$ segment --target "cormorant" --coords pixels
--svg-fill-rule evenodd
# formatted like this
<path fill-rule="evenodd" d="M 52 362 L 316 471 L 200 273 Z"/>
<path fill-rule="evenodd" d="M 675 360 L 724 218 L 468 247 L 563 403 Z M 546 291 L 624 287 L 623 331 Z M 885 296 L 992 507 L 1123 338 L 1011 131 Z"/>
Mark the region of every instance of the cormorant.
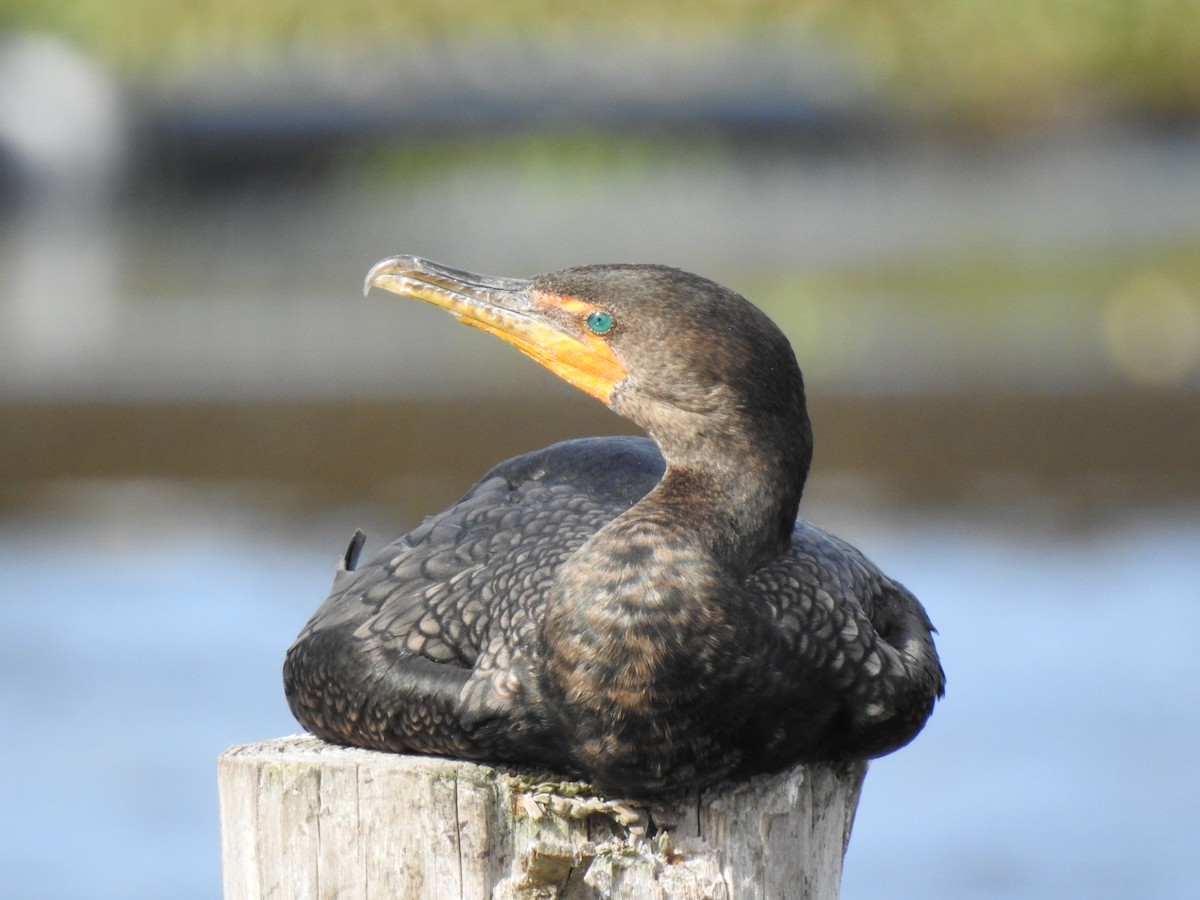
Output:
<path fill-rule="evenodd" d="M 788 341 L 769 318 L 739 294 L 696 275 L 659 265 L 595 265 L 572 268 L 528 280 L 475 275 L 404 255 L 374 265 L 365 284 L 441 306 L 465 323 L 492 332 L 643 428 L 651 439 L 614 437 L 568 441 L 500 463 L 456 503 L 358 565 L 364 536 L 357 532 L 337 569 L 332 592 L 288 651 L 283 674 L 289 707 L 307 730 L 330 742 L 393 751 L 543 764 L 585 778 L 610 796 L 666 795 L 805 761 L 870 758 L 902 747 L 921 730 L 945 684 L 929 620 L 920 602 L 848 544 L 796 516 L 813 451 L 802 376 Z"/>

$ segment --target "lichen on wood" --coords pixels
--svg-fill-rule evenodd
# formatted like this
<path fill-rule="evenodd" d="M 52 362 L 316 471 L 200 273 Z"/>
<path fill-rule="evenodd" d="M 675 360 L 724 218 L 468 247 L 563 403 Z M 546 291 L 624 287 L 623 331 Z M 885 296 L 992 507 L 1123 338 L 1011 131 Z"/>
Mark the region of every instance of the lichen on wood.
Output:
<path fill-rule="evenodd" d="M 737 900 L 784 896 L 798 900 L 835 900 L 842 861 L 866 764 L 800 766 L 782 773 L 719 786 L 669 801 L 646 802 L 599 796 L 589 785 L 537 770 L 337 747 L 305 735 L 232 748 L 219 759 L 225 898 L 405 898 L 437 900 L 597 900 L 624 897 L 659 897 L 668 900 Z"/>

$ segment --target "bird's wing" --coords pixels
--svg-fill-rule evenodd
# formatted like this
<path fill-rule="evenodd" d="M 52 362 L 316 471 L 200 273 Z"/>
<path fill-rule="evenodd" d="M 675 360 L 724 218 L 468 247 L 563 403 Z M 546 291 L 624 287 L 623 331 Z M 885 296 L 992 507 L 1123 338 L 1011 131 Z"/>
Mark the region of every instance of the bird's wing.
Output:
<path fill-rule="evenodd" d="M 640 499 L 662 475 L 661 457 L 647 440 L 627 438 L 568 441 L 508 461 L 494 468 L 459 501 L 382 549 L 360 568 L 354 567 L 362 539 L 357 534 L 336 573 L 332 591 L 299 638 L 316 630 L 352 627 L 354 637 L 383 636 L 399 649 L 439 662 L 473 666 L 493 630 L 510 632 L 524 625 L 531 606 L 542 602 L 559 564 L 601 526 Z"/>
<path fill-rule="evenodd" d="M 320 733 L 322 722 L 330 735 L 372 745 L 474 755 L 497 748 L 472 748 L 460 732 L 491 719 L 513 716 L 524 691 L 522 657 L 535 641 L 539 608 L 549 597 L 557 567 L 599 528 L 637 501 L 661 476 L 661 459 L 648 441 L 621 438 L 567 442 L 508 461 L 493 469 L 461 500 L 356 566 L 362 540 L 357 534 L 337 570 L 332 591 L 289 650 L 285 673 L 290 703 L 300 720 Z M 362 725 L 350 722 L 344 710 L 326 711 L 333 698 L 345 698 Z"/>
<path fill-rule="evenodd" d="M 778 687 L 781 707 L 792 703 L 812 714 L 829 717 L 820 732 L 845 748 L 856 742 L 861 756 L 878 755 L 911 738 L 927 714 L 933 698 L 942 694 L 944 677 L 933 648 L 931 624 L 921 604 L 909 591 L 886 575 L 853 546 L 802 520 L 798 519 L 790 553 L 756 571 L 746 586 L 758 598 L 774 626 L 775 643 L 766 681 Z M 784 743 L 794 739 L 783 726 L 773 729 L 774 740 Z M 812 749 L 816 757 L 833 754 L 833 744 Z"/>

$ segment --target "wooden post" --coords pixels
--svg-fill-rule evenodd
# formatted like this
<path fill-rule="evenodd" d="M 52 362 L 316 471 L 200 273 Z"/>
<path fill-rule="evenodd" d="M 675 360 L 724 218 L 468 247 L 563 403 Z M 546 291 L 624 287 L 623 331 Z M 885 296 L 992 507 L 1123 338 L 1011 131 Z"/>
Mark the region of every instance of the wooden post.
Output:
<path fill-rule="evenodd" d="M 482 900 L 660 898 L 664 900 L 835 899 L 866 764 L 799 766 L 778 775 L 725 784 L 673 802 L 647 805 L 600 799 L 585 786 L 538 770 L 338 747 L 304 735 L 233 747 L 218 762 L 225 900 L 383 900 Z"/>

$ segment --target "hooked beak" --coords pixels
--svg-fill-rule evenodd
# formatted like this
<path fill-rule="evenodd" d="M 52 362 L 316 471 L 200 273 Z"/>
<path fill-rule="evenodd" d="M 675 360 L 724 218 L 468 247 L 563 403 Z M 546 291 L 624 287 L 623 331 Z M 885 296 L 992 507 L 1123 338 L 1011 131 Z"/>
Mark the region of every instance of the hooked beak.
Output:
<path fill-rule="evenodd" d="M 582 324 L 594 306 L 580 299 L 533 289 L 530 280 L 479 275 L 450 268 L 413 256 L 395 256 L 375 264 L 365 277 L 364 294 L 373 286 L 442 307 L 465 324 L 490 332 L 516 347 L 568 382 L 608 404 L 614 386 L 628 374 L 603 338 L 590 333 Z"/>

